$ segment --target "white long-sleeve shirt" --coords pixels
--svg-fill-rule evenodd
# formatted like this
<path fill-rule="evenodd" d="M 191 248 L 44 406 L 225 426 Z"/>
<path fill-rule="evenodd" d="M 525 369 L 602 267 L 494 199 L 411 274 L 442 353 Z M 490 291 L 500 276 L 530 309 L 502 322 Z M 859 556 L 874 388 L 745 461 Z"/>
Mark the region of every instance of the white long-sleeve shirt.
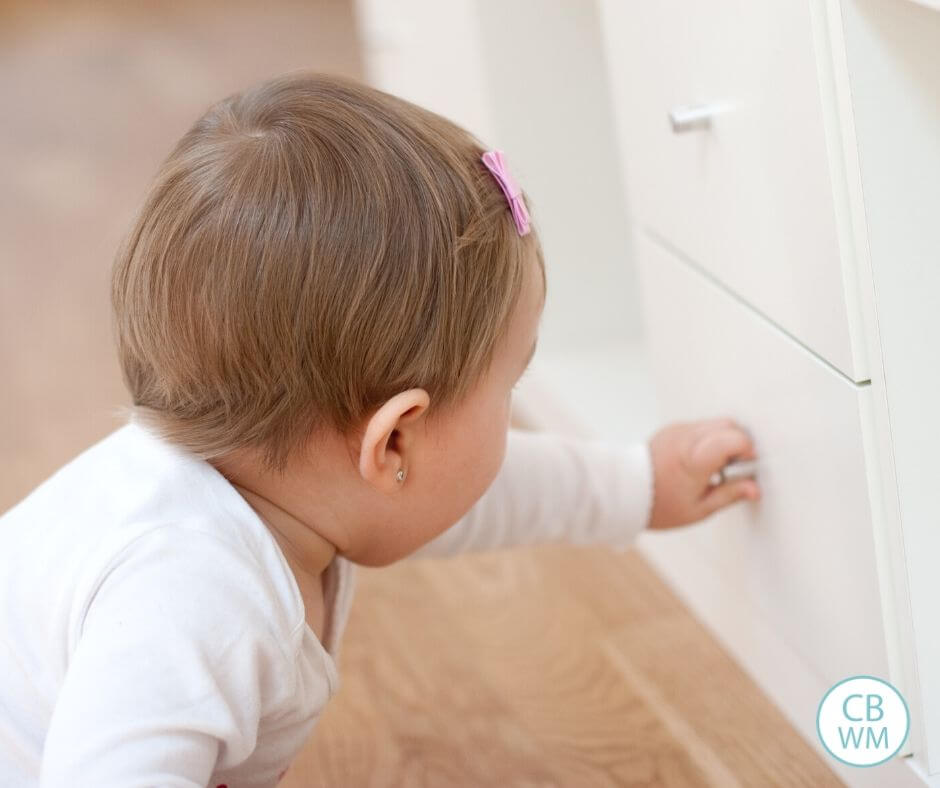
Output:
<path fill-rule="evenodd" d="M 323 644 L 307 625 L 300 591 L 278 545 L 254 510 L 212 465 L 161 440 L 134 422 L 119 428 L 66 465 L 0 518 L 0 785 L 49 787 L 222 786 L 245 788 L 276 785 L 304 743 L 338 684 L 337 656 L 352 598 L 354 565 L 336 557 L 325 575 L 330 628 Z M 503 466 L 491 487 L 458 523 L 419 550 L 416 556 L 443 556 L 465 551 L 556 541 L 627 548 L 648 522 L 654 477 L 647 445 L 589 441 L 511 430 Z"/>

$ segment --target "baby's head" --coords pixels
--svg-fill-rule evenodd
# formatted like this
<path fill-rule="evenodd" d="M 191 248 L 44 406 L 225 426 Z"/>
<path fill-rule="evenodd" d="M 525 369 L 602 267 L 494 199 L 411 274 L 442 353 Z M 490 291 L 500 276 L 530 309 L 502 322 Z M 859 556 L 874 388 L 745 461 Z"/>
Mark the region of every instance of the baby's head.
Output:
<path fill-rule="evenodd" d="M 331 508 L 356 507 L 365 527 L 383 528 L 390 540 L 367 547 L 365 539 L 346 533 L 346 550 L 363 563 L 383 563 L 404 555 L 455 521 L 489 485 L 503 460 L 512 388 L 533 348 L 545 293 L 544 263 L 536 231 L 520 236 L 499 184 L 480 159 L 485 149 L 474 137 L 448 120 L 391 95 L 331 76 L 299 72 L 272 80 L 214 104 L 178 143 L 162 168 L 114 267 L 112 293 L 119 358 L 137 419 L 166 440 L 234 473 L 244 473 L 268 489 L 308 483 L 312 491 L 328 483 L 346 497 Z"/>

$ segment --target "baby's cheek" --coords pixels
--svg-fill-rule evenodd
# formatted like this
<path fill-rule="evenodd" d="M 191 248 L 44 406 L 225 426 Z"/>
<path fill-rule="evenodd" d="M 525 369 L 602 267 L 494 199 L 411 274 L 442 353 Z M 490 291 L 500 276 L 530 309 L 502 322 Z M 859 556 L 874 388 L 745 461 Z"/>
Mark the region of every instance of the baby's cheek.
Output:
<path fill-rule="evenodd" d="M 505 459 L 507 447 L 509 423 L 508 418 L 495 433 L 492 438 L 492 444 L 489 463 L 489 472 L 486 487 L 490 485 L 497 475 Z"/>

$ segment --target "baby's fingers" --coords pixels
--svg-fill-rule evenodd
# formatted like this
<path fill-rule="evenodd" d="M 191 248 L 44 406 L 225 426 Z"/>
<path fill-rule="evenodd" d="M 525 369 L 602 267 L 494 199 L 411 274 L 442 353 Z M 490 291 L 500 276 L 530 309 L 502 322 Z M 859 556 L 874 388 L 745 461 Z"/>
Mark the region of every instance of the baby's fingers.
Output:
<path fill-rule="evenodd" d="M 691 451 L 691 465 L 699 476 L 706 479 L 735 458 L 751 459 L 755 457 L 753 443 L 749 434 L 736 426 L 716 428 L 699 437 Z"/>
<path fill-rule="evenodd" d="M 713 513 L 739 500 L 745 499 L 756 500 L 760 498 L 760 491 L 756 482 L 752 479 L 742 479 L 721 484 L 715 487 L 703 497 L 699 504 L 700 508 L 699 519 L 703 519 Z"/>

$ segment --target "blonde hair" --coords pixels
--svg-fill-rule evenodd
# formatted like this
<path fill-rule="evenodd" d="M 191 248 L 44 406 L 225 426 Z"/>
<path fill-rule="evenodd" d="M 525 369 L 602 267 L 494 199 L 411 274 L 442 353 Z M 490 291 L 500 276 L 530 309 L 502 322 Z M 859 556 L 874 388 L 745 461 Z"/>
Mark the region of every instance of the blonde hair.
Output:
<path fill-rule="evenodd" d="M 536 232 L 519 237 L 502 191 L 480 160 L 484 147 L 470 134 L 445 118 L 391 95 L 336 76 L 297 71 L 233 95 L 213 105 L 180 140 L 162 166 L 135 223 L 118 254 L 111 277 L 114 334 L 124 380 L 132 396 L 131 418 L 206 460 L 242 447 L 260 448 L 265 468 L 280 472 L 317 430 L 329 427 L 347 435 L 387 399 L 408 388 L 423 387 L 431 395 L 428 417 L 458 403 L 484 374 L 517 302 L 526 265 L 535 253 L 545 286 L 544 260 Z"/>

